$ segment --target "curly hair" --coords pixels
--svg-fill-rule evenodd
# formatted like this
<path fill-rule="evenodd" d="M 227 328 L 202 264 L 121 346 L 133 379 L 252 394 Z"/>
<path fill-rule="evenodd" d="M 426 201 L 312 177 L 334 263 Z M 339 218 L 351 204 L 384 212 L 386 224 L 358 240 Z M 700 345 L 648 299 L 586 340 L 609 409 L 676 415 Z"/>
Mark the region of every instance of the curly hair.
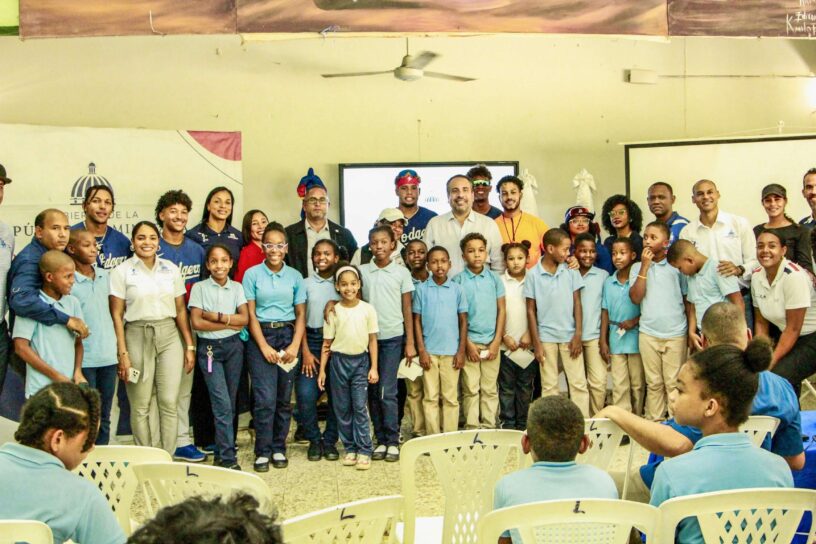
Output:
<path fill-rule="evenodd" d="M 283 544 L 283 535 L 280 525 L 276 523 L 277 514 L 267 515 L 258 511 L 259 502 L 253 497 L 244 493 L 238 493 L 227 500 L 220 497 L 209 500 L 199 497 L 191 497 L 178 504 L 166 507 L 159 511 L 155 518 L 149 521 L 132 535 L 128 540 L 128 544 Z"/>
<path fill-rule="evenodd" d="M 188 214 L 192 209 L 192 200 L 183 190 L 171 190 L 164 193 L 158 200 L 154 212 L 155 210 L 156 225 L 163 226 L 160 215 L 163 210 L 173 205 L 180 204 L 187 208 Z"/>
<path fill-rule="evenodd" d="M 643 225 L 643 218 L 642 213 L 638 205 L 628 197 L 619 194 L 609 197 L 604 203 L 602 209 L 602 215 L 601 219 L 605 230 L 611 235 L 616 235 L 616 230 L 613 226 L 609 214 L 616 205 L 624 205 L 627 209 L 630 225 L 632 230 L 639 233 Z"/>
<path fill-rule="evenodd" d="M 69 439 L 87 430 L 88 435 L 83 446 L 83 452 L 88 451 L 93 447 L 98 433 L 100 418 L 100 397 L 98 391 L 89 387 L 81 387 L 70 382 L 50 383 L 27 400 L 22 409 L 20 424 L 14 435 L 15 440 L 22 445 L 46 451 L 45 434 L 50 429 L 61 429 Z"/>

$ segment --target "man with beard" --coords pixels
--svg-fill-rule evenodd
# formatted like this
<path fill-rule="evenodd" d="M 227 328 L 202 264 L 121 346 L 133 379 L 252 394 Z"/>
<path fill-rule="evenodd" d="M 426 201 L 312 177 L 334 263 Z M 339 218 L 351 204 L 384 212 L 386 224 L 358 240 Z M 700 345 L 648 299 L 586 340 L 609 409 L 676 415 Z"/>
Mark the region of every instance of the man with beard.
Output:
<path fill-rule="evenodd" d="M 497 187 L 503 209 L 503 213 L 495 219 L 502 239 L 502 243 L 519 242 L 526 240 L 530 242 L 530 248 L 527 263 L 527 269 L 533 267 L 540 258 L 540 247 L 544 234 L 549 228 L 543 220 L 530 214 L 524 214 L 520 207 L 523 191 L 523 181 L 515 176 L 509 175 L 504 177 L 498 182 Z"/>
<path fill-rule="evenodd" d="M 398 208 L 403 214 L 406 221 L 402 234 L 398 240 L 405 247 L 410 241 L 423 239 L 427 223 L 438 214 L 427 208 L 418 205 L 421 179 L 414 170 L 406 169 L 398 173 L 395 179 L 395 190 L 399 203 Z"/>
<path fill-rule="evenodd" d="M 816 168 L 811 168 L 803 175 L 803 183 L 802 194 L 811 209 L 811 214 L 803 218 L 799 222 L 799 224 L 812 229 L 816 224 Z"/>
<path fill-rule="evenodd" d="M 428 223 L 424 238 L 427 247 L 442 246 L 449 252 L 451 265 L 448 276 L 453 277 L 464 269 L 464 263 L 459 241 L 468 233 L 481 233 L 487 240 L 488 265 L 491 270 L 501 273 L 505 268 L 501 251 L 502 239 L 495 221 L 484 215 L 474 212 L 472 208 L 474 195 L 473 186 L 469 178 L 463 175 L 455 175 L 447 181 L 446 186 L 451 211 L 433 218 Z"/>
<path fill-rule="evenodd" d="M 647 201 L 649 209 L 655 216 L 656 220 L 661 221 L 667 224 L 670 230 L 670 244 L 674 243 L 679 237 L 681 230 L 690 222 L 673 210 L 673 205 L 676 201 L 676 197 L 673 193 L 673 188 L 666 182 L 659 181 L 654 183 L 649 187 L 647 195 Z"/>
<path fill-rule="evenodd" d="M 472 208 L 475 211 L 492 219 L 496 219 L 503 214 L 501 210 L 493 206 L 489 202 L 489 196 L 492 185 L 492 175 L 488 168 L 482 164 L 478 164 L 469 170 L 466 175 L 471 181 L 473 185 L 474 202 Z"/>
<path fill-rule="evenodd" d="M 95 185 L 86 189 L 83 202 L 83 210 L 85 214 L 85 220 L 72 226 L 71 230 L 83 227 L 95 236 L 98 250 L 97 265 L 101 268 L 108 270 L 113 269 L 132 255 L 130 240 L 126 235 L 112 227 L 109 227 L 108 222 L 114 210 L 115 204 L 113 189 L 105 185 Z"/>
<path fill-rule="evenodd" d="M 203 247 L 184 235 L 192 206 L 192 202 L 189 196 L 181 190 L 172 190 L 165 193 L 159 198 L 155 210 L 157 223 L 161 229 L 158 257 L 168 260 L 179 267 L 186 290 L 185 301 L 187 301 L 193 284 L 201 278 L 205 256 Z M 205 460 L 206 455 L 194 446 L 190 436 L 190 412 L 191 398 L 195 389 L 197 393 L 194 404 L 194 428 L 201 443 L 206 445 L 214 443 L 214 429 L 212 412 L 206 387 L 197 364 L 192 373 L 183 373 L 178 398 L 178 434 L 174 459 L 189 462 L 200 462 Z"/>

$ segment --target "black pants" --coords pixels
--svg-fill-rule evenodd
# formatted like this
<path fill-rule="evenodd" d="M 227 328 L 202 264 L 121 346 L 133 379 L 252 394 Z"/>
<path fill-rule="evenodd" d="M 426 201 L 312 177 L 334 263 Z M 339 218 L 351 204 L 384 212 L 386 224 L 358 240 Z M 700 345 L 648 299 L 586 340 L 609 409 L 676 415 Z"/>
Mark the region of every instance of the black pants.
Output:
<path fill-rule="evenodd" d="M 776 365 L 773 369 L 773 372 L 788 380 L 793 387 L 798 398 L 801 392 L 801 382 L 809 377 L 816 372 L 816 332 L 806 335 L 800 336 L 792 348 Z"/>

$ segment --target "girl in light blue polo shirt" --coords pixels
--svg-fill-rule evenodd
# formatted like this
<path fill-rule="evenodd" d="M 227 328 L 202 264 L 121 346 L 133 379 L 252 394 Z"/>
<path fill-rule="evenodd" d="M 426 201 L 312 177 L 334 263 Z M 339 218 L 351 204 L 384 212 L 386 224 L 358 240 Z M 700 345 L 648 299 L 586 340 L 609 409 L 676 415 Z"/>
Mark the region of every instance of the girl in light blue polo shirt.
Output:
<path fill-rule="evenodd" d="M 651 504 L 657 506 L 672 498 L 709 492 L 753 488 L 793 488 L 793 480 L 790 468 L 783 458 L 753 445 L 749 436 L 738 429 L 748 419 L 754 397 L 759 387 L 758 373 L 768 368 L 771 360 L 771 347 L 768 339 L 754 339 L 744 352 L 733 345 L 717 345 L 696 354 L 683 365 L 677 378 L 677 387 L 670 396 L 676 423 L 699 428 L 703 436 L 690 452 L 665 461 L 658 467 L 651 490 Z M 688 518 L 680 522 L 676 536 L 676 542 L 702 544 L 703 540 L 697 518 Z"/>
<path fill-rule="evenodd" d="M 197 362 L 208 388 L 215 422 L 215 437 L 219 465 L 225 468 L 241 470 L 237 463 L 233 424 L 239 383 L 243 365 L 244 345 L 238 333 L 248 322 L 247 302 L 241 284 L 229 279 L 228 275 L 234 263 L 229 248 L 218 242 L 208 248 L 205 258 L 205 265 L 210 277 L 193 285 L 189 303 L 192 327 L 198 333 Z"/>

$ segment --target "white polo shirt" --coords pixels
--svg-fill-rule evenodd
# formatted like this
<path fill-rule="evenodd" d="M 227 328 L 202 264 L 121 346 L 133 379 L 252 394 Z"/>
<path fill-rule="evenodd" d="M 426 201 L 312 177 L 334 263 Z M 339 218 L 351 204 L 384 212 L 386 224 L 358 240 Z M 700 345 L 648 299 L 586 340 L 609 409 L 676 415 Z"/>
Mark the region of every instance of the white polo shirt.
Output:
<path fill-rule="evenodd" d="M 138 256 L 134 255 L 110 272 L 110 294 L 125 301 L 126 307 L 124 317 L 126 322 L 145 320 L 156 320 L 176 317 L 175 298 L 187 294 L 179 268 L 170 261 L 156 257 L 153 268 L 149 269 Z"/>
<path fill-rule="evenodd" d="M 784 330 L 786 326 L 786 310 L 807 308 L 800 336 L 816 332 L 816 293 L 810 275 L 797 264 L 783 258 L 773 283 L 769 284 L 765 268 L 759 267 L 753 271 L 751 283 L 751 291 L 754 305 L 766 320 L 777 326 L 780 330 Z"/>
<path fill-rule="evenodd" d="M 501 277 L 505 290 L 506 316 L 506 324 L 504 334 L 511 336 L 517 343 L 528 329 L 528 323 L 526 309 L 526 300 L 523 294 L 523 289 L 526 277 L 520 281 L 511 277 L 506 270 Z M 502 342 L 501 348 L 506 349 Z"/>
<path fill-rule="evenodd" d="M 716 261 L 729 261 L 738 266 L 744 266 L 745 272 L 738 280 L 741 288 L 746 288 L 750 287 L 751 271 L 757 266 L 756 255 L 756 240 L 751 226 L 746 218 L 730 214 L 719 210 L 715 224 L 710 227 L 703 225 L 698 218 L 691 221 L 681 231 L 680 238 L 692 242 L 699 251 L 706 256 Z"/>
<path fill-rule="evenodd" d="M 464 270 L 464 263 L 460 246 L 460 240 L 468 233 L 480 233 L 487 239 L 488 265 L 491 270 L 501 273 L 505 270 L 505 266 L 501 250 L 502 240 L 500 232 L 495 220 L 472 210 L 461 226 L 451 211 L 434 217 L 428 222 L 425 233 L 424 240 L 429 250 L 434 246 L 441 246 L 446 248 L 450 255 L 451 267 L 447 277 L 452 278 Z"/>

